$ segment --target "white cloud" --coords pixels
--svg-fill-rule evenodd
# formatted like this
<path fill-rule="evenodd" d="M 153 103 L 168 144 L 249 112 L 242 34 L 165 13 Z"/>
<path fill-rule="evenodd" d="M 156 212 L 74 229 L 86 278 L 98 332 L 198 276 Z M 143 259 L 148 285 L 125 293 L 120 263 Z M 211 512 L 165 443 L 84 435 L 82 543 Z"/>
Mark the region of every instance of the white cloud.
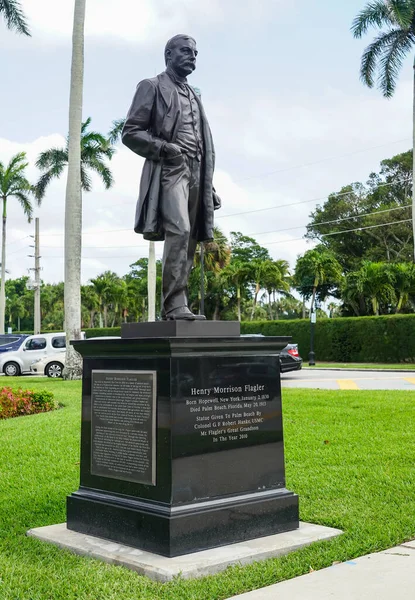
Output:
<path fill-rule="evenodd" d="M 200 0 L 116 0 L 88 0 L 87 5 L 85 35 L 103 38 L 119 38 L 131 42 L 158 41 L 181 31 L 185 32 L 197 24 L 203 16 L 204 23 L 217 23 L 224 22 L 232 16 L 233 22 L 250 20 L 252 22 L 265 18 L 266 13 L 274 7 L 277 0 L 246 0 L 240 5 L 230 1 L 210 0 L 201 6 Z M 34 34 L 45 34 L 56 40 L 69 38 L 72 31 L 74 0 L 29 0 L 24 7 Z"/>

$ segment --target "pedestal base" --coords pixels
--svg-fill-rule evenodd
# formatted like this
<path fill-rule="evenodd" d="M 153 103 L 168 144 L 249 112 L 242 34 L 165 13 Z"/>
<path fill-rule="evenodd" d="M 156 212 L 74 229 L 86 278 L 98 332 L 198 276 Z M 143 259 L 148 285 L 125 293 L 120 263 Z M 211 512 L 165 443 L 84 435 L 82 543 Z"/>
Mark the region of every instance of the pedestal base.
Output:
<path fill-rule="evenodd" d="M 169 557 L 173 557 L 223 545 L 292 530 L 298 527 L 298 497 L 285 489 L 275 490 L 169 508 L 132 499 L 119 498 L 82 489 L 67 498 L 67 514 L 68 528 L 89 535 L 101 537 Z"/>
<path fill-rule="evenodd" d="M 28 531 L 28 535 L 53 544 L 77 554 L 90 557 L 127 568 L 161 583 L 167 582 L 179 576 L 185 579 L 202 577 L 220 572 L 233 565 L 239 564 L 244 565 L 287 554 L 315 542 L 331 539 L 342 534 L 341 530 L 302 522 L 296 530 L 238 543 L 213 549 L 172 558 L 168 558 L 96 537 L 86 535 L 68 530 L 65 523 L 37 528 Z"/>

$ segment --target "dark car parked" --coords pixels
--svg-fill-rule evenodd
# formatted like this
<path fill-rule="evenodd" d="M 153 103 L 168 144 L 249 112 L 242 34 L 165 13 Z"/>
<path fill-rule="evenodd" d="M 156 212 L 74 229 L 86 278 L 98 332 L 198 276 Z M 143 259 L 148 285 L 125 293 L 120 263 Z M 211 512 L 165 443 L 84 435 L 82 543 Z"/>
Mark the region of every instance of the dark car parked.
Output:
<path fill-rule="evenodd" d="M 300 370 L 302 367 L 302 359 L 299 354 L 298 349 L 298 344 L 289 344 L 281 350 L 280 354 L 280 358 L 281 372 L 284 373 L 296 370 Z"/>
<path fill-rule="evenodd" d="M 299 370 L 302 368 L 302 359 L 298 351 L 298 344 L 292 344 L 290 343 L 280 351 L 279 355 L 280 357 L 280 369 L 281 373 L 284 373 L 292 371 Z M 242 334 L 241 337 L 264 337 L 263 334 Z"/>
<path fill-rule="evenodd" d="M 28 334 L 0 334 L 0 352 L 5 352 L 18 350 L 24 339 L 28 338 Z"/>

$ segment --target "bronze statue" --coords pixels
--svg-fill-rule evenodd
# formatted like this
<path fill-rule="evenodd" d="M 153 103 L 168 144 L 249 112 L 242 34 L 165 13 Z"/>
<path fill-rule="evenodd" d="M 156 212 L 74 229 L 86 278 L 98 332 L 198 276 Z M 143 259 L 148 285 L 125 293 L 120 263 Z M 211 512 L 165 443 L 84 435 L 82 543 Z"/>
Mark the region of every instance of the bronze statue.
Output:
<path fill-rule="evenodd" d="M 122 140 L 133 151 L 146 159 L 142 174 L 134 230 L 149 240 L 164 240 L 162 291 L 163 298 L 162 319 L 185 320 L 205 319 L 204 315 L 194 315 L 188 307 L 187 285 L 198 241 L 208 241 L 213 239 L 214 210 L 220 207 L 221 202 L 212 185 L 215 159 L 214 148 L 210 128 L 198 92 L 187 83 L 187 77 L 195 70 L 197 53 L 196 42 L 192 37 L 180 34 L 168 40 L 165 50 L 166 71 L 153 78 L 144 80 L 139 83 L 123 129 Z"/>

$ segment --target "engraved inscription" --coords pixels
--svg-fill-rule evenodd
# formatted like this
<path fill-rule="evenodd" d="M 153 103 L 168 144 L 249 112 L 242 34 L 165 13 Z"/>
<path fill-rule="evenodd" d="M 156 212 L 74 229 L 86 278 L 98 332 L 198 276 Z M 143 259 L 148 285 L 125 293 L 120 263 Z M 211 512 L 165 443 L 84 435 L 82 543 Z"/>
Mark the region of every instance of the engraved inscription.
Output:
<path fill-rule="evenodd" d="M 268 391 L 269 384 L 254 384 L 224 388 L 219 386 L 199 390 L 194 388 L 189 391 L 195 396 L 194 400 L 186 399 L 186 404 L 189 408 L 190 413 L 195 413 L 193 428 L 202 436 L 212 436 L 212 442 L 234 442 L 240 440 L 248 440 L 251 434 L 267 428 L 267 421 L 275 415 L 275 407 Z"/>
<path fill-rule="evenodd" d="M 180 397 L 175 406 L 176 430 L 182 435 L 181 442 L 176 444 L 175 453 L 179 456 L 279 442 L 282 438 L 281 398 L 280 393 L 280 375 L 276 361 L 272 359 L 261 362 L 257 359 L 247 358 L 242 361 L 233 361 L 229 359 L 224 363 L 217 359 L 211 361 L 203 376 L 194 379 L 190 385 L 180 387 Z M 188 360 L 187 365 L 188 373 L 202 373 L 201 367 L 196 363 L 197 359 Z M 189 378 L 186 372 L 183 382 Z"/>
<path fill-rule="evenodd" d="M 91 422 L 92 443 L 91 450 L 91 474 L 140 483 L 155 485 L 155 413 L 156 385 L 155 372 L 141 371 L 108 371 L 92 370 L 91 403 L 92 407 Z"/>

